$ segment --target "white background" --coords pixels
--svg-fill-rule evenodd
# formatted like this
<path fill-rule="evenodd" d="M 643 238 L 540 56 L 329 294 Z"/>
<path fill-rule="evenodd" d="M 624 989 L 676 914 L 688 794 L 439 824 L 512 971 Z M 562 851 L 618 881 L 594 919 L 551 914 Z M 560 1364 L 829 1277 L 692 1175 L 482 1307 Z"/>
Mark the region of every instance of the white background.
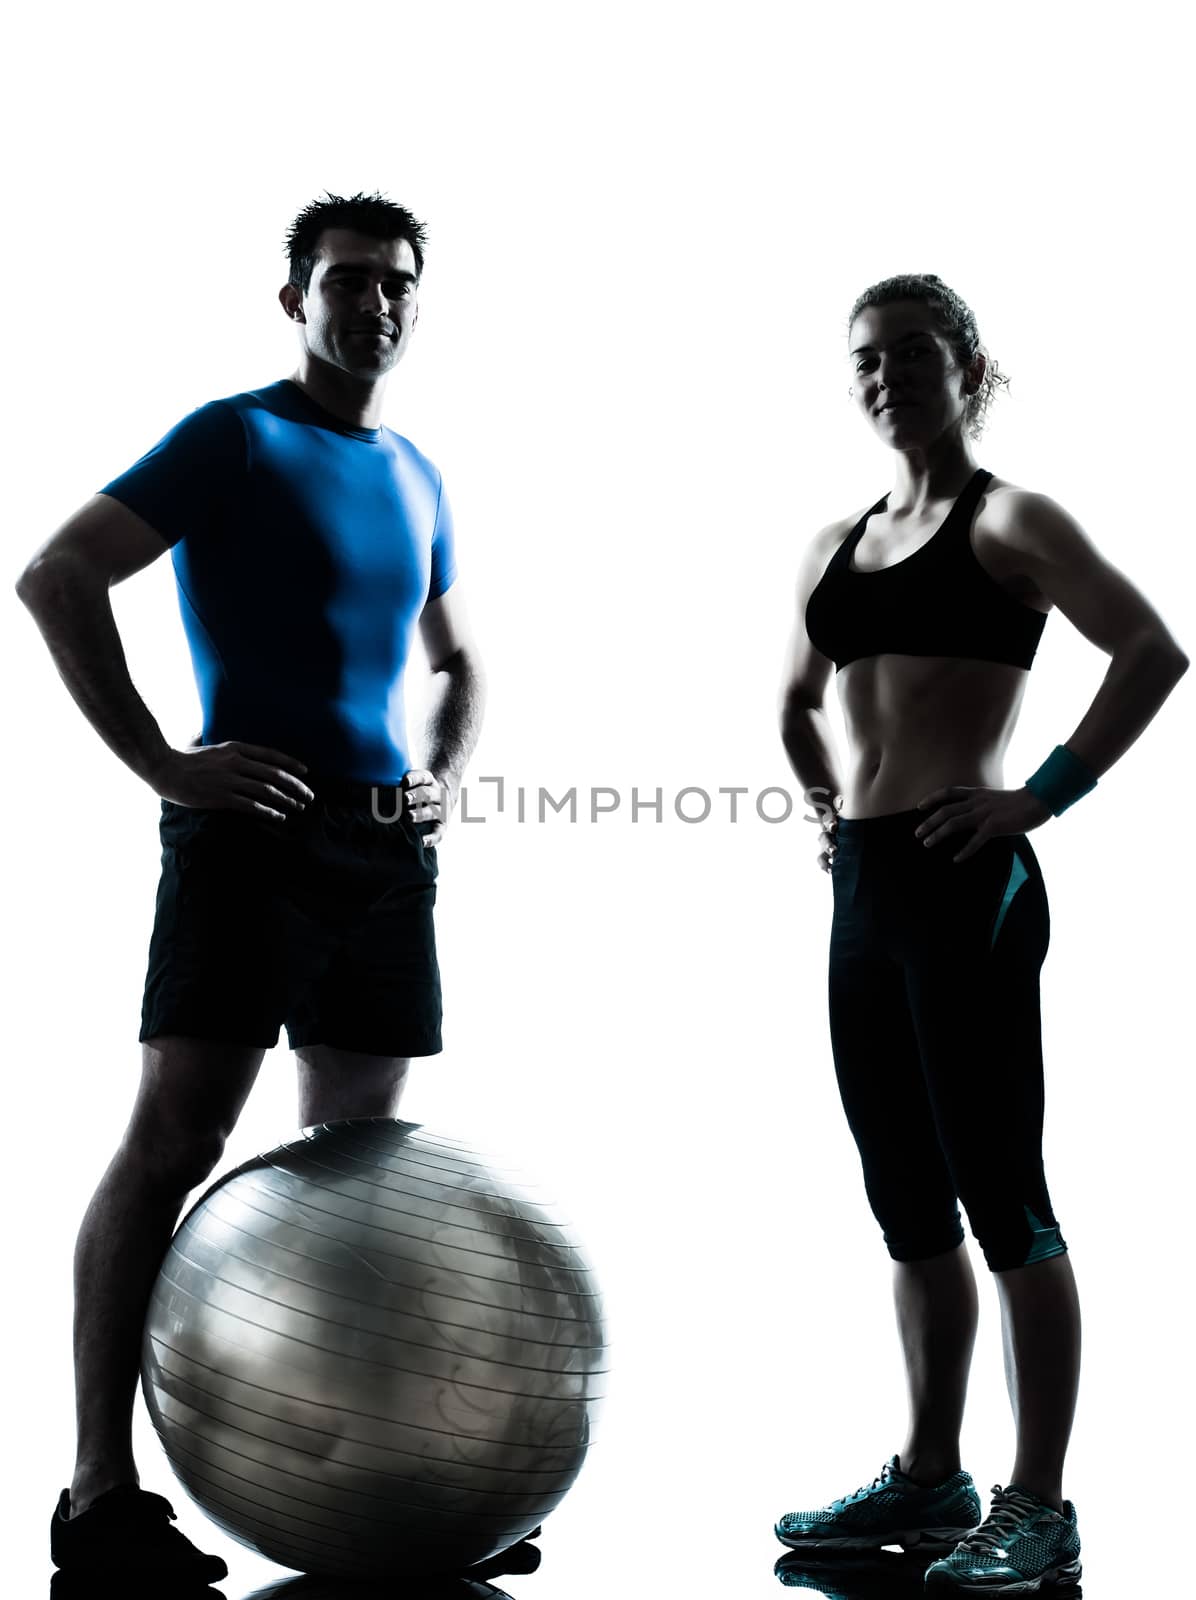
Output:
<path fill-rule="evenodd" d="M 986 345 L 1012 379 L 975 454 L 979 463 L 1066 506 L 1192 651 L 1190 256 L 1182 249 L 1191 148 L 1182 12 L 1170 6 L 974 6 L 217 4 L 57 8 L 16 25 L 6 93 L 6 546 L 11 576 L 68 515 L 196 405 L 291 373 L 296 335 L 277 304 L 287 224 L 321 192 L 381 189 L 429 221 L 419 332 L 387 395 L 386 419 L 441 465 L 454 503 L 462 573 L 491 679 L 492 701 L 472 771 L 534 788 L 615 787 L 624 808 L 603 821 L 455 824 L 441 849 L 440 946 L 447 1006 L 444 1055 L 416 1066 L 403 1114 L 514 1156 L 562 1195 L 602 1275 L 616 1341 L 615 1388 L 590 1463 L 547 1531 L 542 1572 L 509 1585 L 522 1598 L 774 1592 L 772 1520 L 863 1483 L 902 1442 L 904 1398 L 885 1255 L 834 1089 L 824 1004 L 830 889 L 809 822 L 678 822 L 667 802 L 685 785 L 796 788 L 775 730 L 775 694 L 800 549 L 816 529 L 891 488 L 893 464 L 846 399 L 845 316 L 862 288 L 897 271 L 936 271 L 974 306 Z M 1085 1301 L 1086 1365 L 1066 1489 L 1079 1505 L 1088 1595 L 1126 1593 L 1189 1456 L 1190 1069 L 1191 679 L 1093 794 L 1032 835 L 1051 897 L 1052 943 L 1043 975 L 1048 1179 Z M 139 1005 L 158 869 L 157 798 L 110 755 L 67 696 L 33 624 L 10 592 L 3 631 L 8 1122 L 5 1515 L 18 1593 L 44 1592 L 47 1517 L 71 1467 L 70 1258 L 78 1219 L 123 1127 L 137 1078 Z M 133 679 L 176 744 L 196 733 L 200 716 L 167 560 L 115 592 Z M 1017 786 L 1080 722 L 1107 664 L 1056 611 L 1048 622 L 1004 776 Z M 1013 1453 L 991 1288 L 977 1250 L 984 1314 L 963 1456 L 982 1489 L 1008 1476 Z M 272 1053 L 227 1155 L 230 1165 L 294 1130 L 293 1071 L 284 1047 Z M 143 1481 L 186 1504 L 143 1421 Z M 627 816 L 635 785 L 666 794 L 665 821 Z M 236 1600 L 268 1569 L 229 1545 Z"/>

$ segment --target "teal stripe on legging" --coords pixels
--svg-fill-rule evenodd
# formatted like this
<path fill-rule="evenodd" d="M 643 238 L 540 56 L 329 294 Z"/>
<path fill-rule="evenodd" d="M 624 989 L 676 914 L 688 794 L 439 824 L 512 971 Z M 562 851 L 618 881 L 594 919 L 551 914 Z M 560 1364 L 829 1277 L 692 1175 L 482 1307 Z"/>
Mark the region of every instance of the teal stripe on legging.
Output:
<path fill-rule="evenodd" d="M 1028 1206 L 1024 1206 L 1024 1213 L 1033 1233 L 1033 1244 L 1024 1264 L 1031 1264 L 1068 1252 L 1057 1225 L 1045 1226 Z"/>
<path fill-rule="evenodd" d="M 994 925 L 989 948 L 994 946 L 1003 921 L 1013 898 L 1018 889 L 1029 877 L 1019 855 L 1015 853 L 1001 904 Z"/>

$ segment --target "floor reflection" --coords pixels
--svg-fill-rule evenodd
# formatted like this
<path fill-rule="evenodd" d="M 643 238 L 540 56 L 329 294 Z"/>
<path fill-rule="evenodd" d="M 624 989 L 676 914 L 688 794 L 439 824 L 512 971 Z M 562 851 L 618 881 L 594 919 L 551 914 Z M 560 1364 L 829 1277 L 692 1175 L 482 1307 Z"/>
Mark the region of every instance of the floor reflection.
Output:
<path fill-rule="evenodd" d="M 775 1575 L 784 1586 L 822 1595 L 828 1600 L 913 1600 L 925 1596 L 923 1580 L 930 1558 L 880 1551 L 876 1552 L 848 1552 L 838 1557 L 826 1554 L 820 1559 L 809 1553 L 792 1552 L 780 1557 L 774 1568 Z"/>
<path fill-rule="evenodd" d="M 826 1554 L 820 1559 L 809 1553 L 792 1552 L 781 1557 L 774 1566 L 775 1577 L 784 1587 L 800 1589 L 828 1600 L 926 1600 L 925 1573 L 933 1558 L 881 1550 L 873 1553 L 852 1552 L 837 1556 Z M 1075 1584 L 1060 1585 L 1044 1584 L 1035 1593 L 1043 1600 L 1082 1600 L 1082 1586 Z"/>
<path fill-rule="evenodd" d="M 506 1590 L 495 1586 L 493 1580 L 508 1574 L 527 1574 L 537 1570 L 541 1561 L 541 1549 L 530 1541 L 539 1537 L 541 1530 L 538 1526 L 531 1534 L 505 1551 L 473 1567 L 463 1576 L 431 1578 L 394 1577 L 383 1580 L 338 1580 L 308 1576 L 284 1579 L 254 1590 L 243 1600 L 513 1600 Z"/>
<path fill-rule="evenodd" d="M 515 1600 L 508 1592 L 485 1580 L 457 1578 L 412 1579 L 405 1581 L 354 1582 L 302 1576 L 274 1581 L 243 1596 L 241 1600 Z M 85 1577 L 75 1574 L 56 1573 L 50 1583 L 51 1600 L 228 1600 L 227 1589 L 182 1585 L 177 1578 L 153 1580 Z"/>
<path fill-rule="evenodd" d="M 386 1581 L 367 1583 L 300 1577 L 255 1590 L 243 1600 L 515 1600 L 507 1592 L 484 1580 L 445 1578 L 410 1579 L 405 1582 Z"/>

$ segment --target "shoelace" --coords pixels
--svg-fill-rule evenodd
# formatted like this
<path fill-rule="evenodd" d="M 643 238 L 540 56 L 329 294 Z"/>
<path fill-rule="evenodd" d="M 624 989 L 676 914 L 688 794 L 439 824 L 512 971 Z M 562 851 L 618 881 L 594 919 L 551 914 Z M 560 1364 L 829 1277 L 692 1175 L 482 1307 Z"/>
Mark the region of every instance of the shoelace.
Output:
<path fill-rule="evenodd" d="M 176 1522 L 178 1518 L 171 1505 L 164 1497 L 152 1494 L 150 1498 L 163 1508 L 166 1514 L 171 1522 Z"/>
<path fill-rule="evenodd" d="M 130 1508 L 138 1518 L 148 1518 L 164 1513 L 171 1522 L 176 1522 L 178 1518 L 171 1504 L 162 1496 L 148 1491 L 138 1490 L 136 1497 L 130 1499 Z"/>
<path fill-rule="evenodd" d="M 999 1549 L 1024 1517 L 1043 1510 L 1039 1502 L 1017 1490 L 993 1485 L 993 1507 L 984 1522 L 961 1541 L 962 1546 L 971 1551 L 990 1554 Z"/>
<path fill-rule="evenodd" d="M 844 1504 L 864 1497 L 878 1487 L 882 1486 L 891 1480 L 892 1475 L 890 1466 L 886 1463 L 880 1475 L 873 1479 L 870 1484 L 862 1486 L 844 1498 Z"/>

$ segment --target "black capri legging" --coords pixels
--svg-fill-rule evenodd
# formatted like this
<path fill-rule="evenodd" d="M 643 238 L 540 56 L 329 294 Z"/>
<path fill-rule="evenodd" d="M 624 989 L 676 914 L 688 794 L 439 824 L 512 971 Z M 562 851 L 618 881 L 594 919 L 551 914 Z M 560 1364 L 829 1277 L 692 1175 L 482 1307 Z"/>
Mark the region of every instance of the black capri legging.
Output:
<path fill-rule="evenodd" d="M 1050 941 L 1047 897 L 1038 862 L 1025 834 L 992 838 L 963 863 L 952 860 L 972 835 L 960 831 L 927 847 L 913 832 L 929 812 L 912 810 L 864 819 L 839 818 L 832 867 L 834 907 L 829 958 L 830 1031 L 842 1103 L 861 1156 L 867 1193 L 891 1256 L 901 1262 L 928 1258 L 959 1246 L 964 1237 L 957 1203 L 962 1202 L 990 1269 L 997 1272 L 1062 1254 L 1066 1248 L 1052 1210 L 1042 1166 L 1043 1080 L 1038 975 Z"/>

